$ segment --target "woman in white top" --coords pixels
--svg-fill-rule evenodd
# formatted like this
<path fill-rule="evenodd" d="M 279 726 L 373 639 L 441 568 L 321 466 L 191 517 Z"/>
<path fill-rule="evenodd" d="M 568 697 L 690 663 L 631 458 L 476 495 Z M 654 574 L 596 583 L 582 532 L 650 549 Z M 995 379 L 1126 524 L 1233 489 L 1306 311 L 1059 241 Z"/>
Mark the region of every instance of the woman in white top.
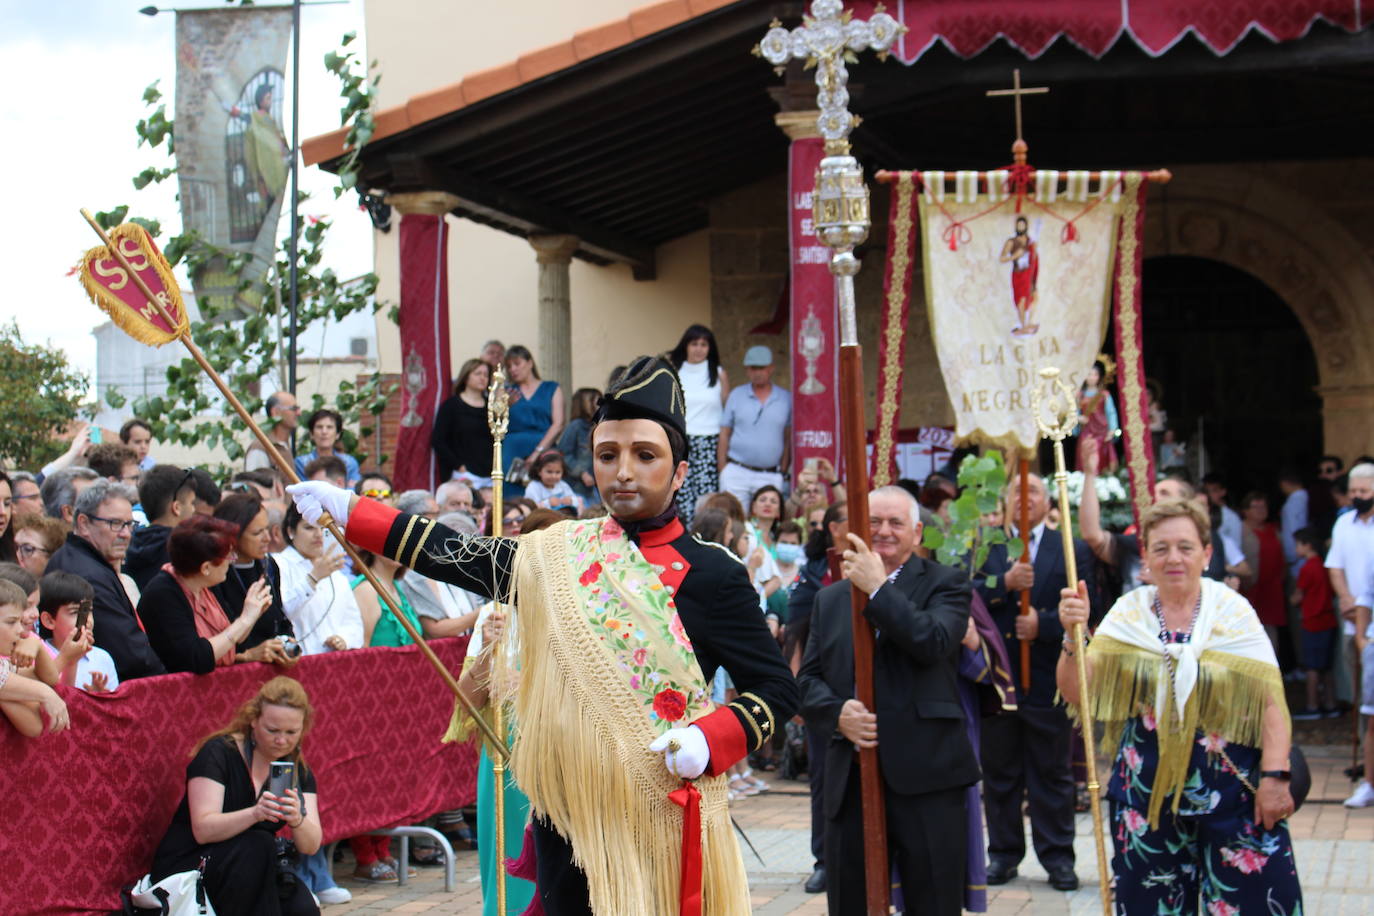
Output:
<path fill-rule="evenodd" d="M 720 363 L 718 346 L 711 329 L 695 323 L 687 329 L 668 357 L 679 374 L 685 400 L 689 455 L 688 476 L 678 495 L 677 504 L 684 525 L 690 525 L 696 502 L 701 496 L 720 490 L 716 453 L 722 409 L 729 392 L 728 376 Z"/>
<path fill-rule="evenodd" d="M 306 655 L 364 647 L 365 643 L 364 623 L 348 577 L 343 573 L 344 555 L 336 549 L 326 550 L 325 530 L 302 518 L 295 505 L 290 504 L 283 522 L 283 531 L 290 545 L 275 557 L 280 571 L 283 608 Z"/>

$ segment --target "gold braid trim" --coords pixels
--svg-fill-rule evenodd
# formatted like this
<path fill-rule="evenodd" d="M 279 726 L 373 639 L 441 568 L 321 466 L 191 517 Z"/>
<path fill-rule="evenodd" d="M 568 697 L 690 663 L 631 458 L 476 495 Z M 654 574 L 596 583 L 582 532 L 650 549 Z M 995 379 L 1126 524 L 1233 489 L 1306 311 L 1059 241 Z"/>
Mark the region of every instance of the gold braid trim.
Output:
<path fill-rule="evenodd" d="M 771 708 L 768 703 L 752 692 L 745 692 L 740 694 L 738 701 L 742 703 L 747 699 L 753 703 L 760 707 L 767 720 L 768 730 L 771 734 L 776 734 L 775 720 Z M 746 708 L 746 712 L 751 711 Z"/>
<path fill-rule="evenodd" d="M 898 172 L 893 198 L 888 248 L 889 264 L 889 283 L 886 293 L 886 307 L 882 320 L 883 347 L 875 434 L 873 487 L 881 487 L 891 483 L 889 470 L 895 460 L 896 430 L 901 401 L 901 379 L 903 371 L 905 316 L 908 301 L 913 263 L 909 251 L 914 230 L 911 203 L 915 191 L 912 172 Z"/>
<path fill-rule="evenodd" d="M 393 559 L 402 562 L 405 549 L 417 521 L 421 517 L 412 515 L 407 523 L 402 536 L 396 548 Z"/>
<path fill-rule="evenodd" d="M 567 557 L 565 523 L 520 538 L 515 564 L 516 622 L 520 649 L 515 678 L 500 676 L 504 652 L 493 657 L 493 678 L 499 685 L 519 681 L 509 698 L 515 710 L 515 736 L 511 759 L 513 776 L 537 814 L 547 818 L 572 847 L 574 860 L 587 876 L 592 913 L 620 916 L 661 916 L 679 910 L 683 811 L 666 797 L 681 784 L 667 772 L 661 756 L 646 750 L 657 734 L 609 652 L 594 633 L 574 595 L 574 570 Z M 747 916 L 751 910 L 747 876 L 728 813 L 725 777 L 702 777 L 694 782 L 702 795 L 703 913 L 712 916 Z"/>
<path fill-rule="evenodd" d="M 1118 384 L 1122 395 L 1121 413 L 1126 429 L 1132 503 L 1136 522 L 1152 503 L 1153 485 L 1149 472 L 1153 446 L 1140 406 L 1143 394 L 1141 382 L 1140 311 L 1137 295 L 1138 276 L 1135 267 L 1138 244 L 1136 228 L 1140 207 L 1138 191 L 1143 177 L 1140 172 L 1128 172 L 1124 177 L 1123 205 L 1119 232 L 1118 297 L 1116 320 L 1119 362 Z"/>
<path fill-rule="evenodd" d="M 1164 798 L 1173 796 L 1172 811 L 1178 812 L 1193 746 L 1199 730 L 1208 735 L 1217 734 L 1228 742 L 1256 747 L 1261 746 L 1264 714 L 1271 701 L 1286 705 L 1280 671 L 1270 663 L 1218 651 L 1204 650 L 1199 657 L 1198 680 L 1185 705 L 1182 722 L 1177 720 L 1172 679 L 1166 678 L 1163 704 L 1155 709 L 1159 758 L 1148 813 L 1151 826 L 1157 828 Z M 1142 706 L 1155 706 L 1158 677 L 1168 671 L 1162 655 L 1101 635 L 1090 644 L 1092 718 L 1105 724 L 1103 748 L 1118 748 L 1126 721 L 1139 714 Z M 1070 707 L 1071 716 L 1079 718 L 1080 710 Z"/>

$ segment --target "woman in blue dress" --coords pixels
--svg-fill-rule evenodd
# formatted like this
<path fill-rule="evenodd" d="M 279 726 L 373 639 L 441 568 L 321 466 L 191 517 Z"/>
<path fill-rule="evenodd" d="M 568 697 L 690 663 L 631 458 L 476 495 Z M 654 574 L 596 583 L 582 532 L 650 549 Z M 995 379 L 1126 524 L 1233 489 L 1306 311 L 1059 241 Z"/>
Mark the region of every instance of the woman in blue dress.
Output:
<path fill-rule="evenodd" d="M 509 380 L 510 403 L 508 431 L 503 450 L 503 470 L 508 475 L 504 490 L 506 497 L 523 496 L 525 486 L 512 484 L 508 477 L 514 460 L 522 459 L 528 469 L 541 452 L 556 442 L 564 424 L 565 409 L 563 392 L 556 382 L 542 380 L 530 351 L 524 345 L 514 345 L 506 353 L 506 369 Z"/>

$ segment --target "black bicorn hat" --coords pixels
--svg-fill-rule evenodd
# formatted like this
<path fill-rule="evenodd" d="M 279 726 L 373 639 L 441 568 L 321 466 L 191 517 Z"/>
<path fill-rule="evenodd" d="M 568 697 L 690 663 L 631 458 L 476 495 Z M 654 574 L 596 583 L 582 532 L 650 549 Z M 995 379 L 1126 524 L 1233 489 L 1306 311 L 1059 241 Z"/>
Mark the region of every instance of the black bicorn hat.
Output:
<path fill-rule="evenodd" d="M 686 438 L 685 399 L 679 378 L 671 363 L 661 357 L 653 356 L 641 356 L 634 359 L 601 399 L 595 420 L 649 419 L 668 424 Z"/>

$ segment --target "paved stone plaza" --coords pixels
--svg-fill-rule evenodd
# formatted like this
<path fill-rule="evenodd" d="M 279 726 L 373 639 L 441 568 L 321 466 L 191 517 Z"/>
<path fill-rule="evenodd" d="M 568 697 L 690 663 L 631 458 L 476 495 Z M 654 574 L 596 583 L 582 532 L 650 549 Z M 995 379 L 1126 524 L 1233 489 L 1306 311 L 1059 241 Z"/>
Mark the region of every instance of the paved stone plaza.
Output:
<path fill-rule="evenodd" d="M 1351 764 L 1350 745 L 1334 743 L 1349 733 L 1349 717 L 1334 722 L 1298 723 L 1297 736 L 1312 763 L 1314 785 L 1308 802 L 1292 821 L 1306 912 L 1310 916 L 1350 916 L 1374 913 L 1374 809 L 1348 810 L 1339 803 L 1349 794 L 1350 784 L 1342 770 Z M 826 913 L 824 895 L 806 895 L 801 886 L 813 866 L 809 851 L 809 806 L 805 784 L 774 779 L 775 791 L 736 803 L 733 814 L 758 851 L 758 858 L 744 846 L 755 914 L 759 916 L 782 916 Z M 459 852 L 457 858 L 457 886 L 452 894 L 444 892 L 441 868 L 423 868 L 405 887 L 366 885 L 341 876 L 351 874 L 351 856 L 337 866 L 341 884 L 355 894 L 351 904 L 324 908 L 328 916 L 358 913 L 479 913 L 481 897 L 475 852 Z M 1097 914 L 1096 871 L 1091 825 L 1086 815 L 1079 815 L 1077 844 L 1080 891 L 1066 894 L 1049 889 L 1043 871 L 1032 859 L 1022 863 L 1018 879 L 992 891 L 990 913 L 1005 916 L 1013 914 Z"/>

